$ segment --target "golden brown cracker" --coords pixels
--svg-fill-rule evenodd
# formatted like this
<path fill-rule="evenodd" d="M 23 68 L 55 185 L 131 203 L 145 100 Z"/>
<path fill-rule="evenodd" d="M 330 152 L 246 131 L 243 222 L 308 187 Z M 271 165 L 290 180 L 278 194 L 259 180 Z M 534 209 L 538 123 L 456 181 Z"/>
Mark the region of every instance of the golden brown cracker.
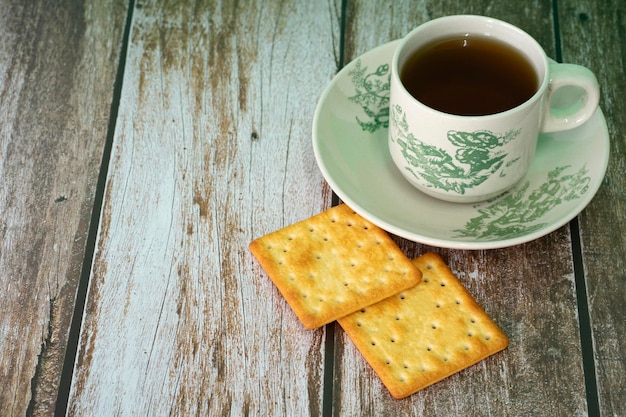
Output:
<path fill-rule="evenodd" d="M 311 329 L 321 326 L 415 285 L 421 280 L 421 272 L 403 253 L 387 233 L 357 214 L 346 205 L 342 204 L 317 215 L 259 238 L 250 243 L 249 248 L 305 327 Z"/>
<path fill-rule="evenodd" d="M 463 369 L 507 347 L 508 338 L 483 310 L 437 254 L 428 253 L 412 261 L 423 273 L 422 281 L 414 287 L 338 320 L 342 327 L 394 397 L 403 398 Z"/>

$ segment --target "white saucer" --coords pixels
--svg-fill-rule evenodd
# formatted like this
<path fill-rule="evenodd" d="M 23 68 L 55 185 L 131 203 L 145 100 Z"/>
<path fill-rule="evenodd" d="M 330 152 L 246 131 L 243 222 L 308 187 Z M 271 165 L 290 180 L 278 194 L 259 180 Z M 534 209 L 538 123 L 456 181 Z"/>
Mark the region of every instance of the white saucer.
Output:
<path fill-rule="evenodd" d="M 387 129 L 390 62 L 398 40 L 371 50 L 349 64 L 338 73 L 321 97 L 316 110 L 313 123 L 313 144 L 316 160 L 323 175 L 337 195 L 360 215 L 389 232 L 410 240 L 440 247 L 467 249 L 485 249 L 506 247 L 527 242 L 550 233 L 568 222 L 586 207 L 601 185 L 608 164 L 609 150 L 609 138 L 605 120 L 600 108 L 587 123 L 576 129 L 558 133 L 541 135 L 534 160 L 526 177 L 510 191 L 495 199 L 475 204 L 449 203 L 432 198 L 418 191 L 405 180 L 391 160 L 387 145 Z"/>

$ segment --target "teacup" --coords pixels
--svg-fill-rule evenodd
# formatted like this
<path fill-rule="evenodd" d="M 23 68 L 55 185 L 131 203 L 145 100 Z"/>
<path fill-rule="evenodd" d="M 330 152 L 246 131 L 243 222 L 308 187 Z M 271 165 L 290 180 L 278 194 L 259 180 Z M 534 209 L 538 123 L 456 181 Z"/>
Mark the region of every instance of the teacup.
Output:
<path fill-rule="evenodd" d="M 571 129 L 581 125 L 593 115 L 598 105 L 599 89 L 596 77 L 588 68 L 572 64 L 560 64 L 548 59 L 540 45 L 526 32 L 506 22 L 483 16 L 459 15 L 435 19 L 416 28 L 401 40 L 392 60 L 390 99 L 389 148 L 393 161 L 405 178 L 418 189 L 434 197 L 453 202 L 477 202 L 500 195 L 521 180 L 527 172 L 535 153 L 539 133 Z M 573 90 L 575 99 L 563 102 L 562 97 L 570 95 Z M 566 90 L 568 94 L 556 94 Z"/>

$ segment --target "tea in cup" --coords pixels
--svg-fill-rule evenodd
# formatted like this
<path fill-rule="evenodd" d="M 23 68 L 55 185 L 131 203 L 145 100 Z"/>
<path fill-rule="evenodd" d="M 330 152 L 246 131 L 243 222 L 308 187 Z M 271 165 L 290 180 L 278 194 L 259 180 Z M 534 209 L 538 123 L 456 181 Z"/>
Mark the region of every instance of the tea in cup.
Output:
<path fill-rule="evenodd" d="M 549 60 L 540 45 L 524 31 L 503 21 L 481 16 L 459 15 L 432 20 L 414 29 L 399 44 L 392 61 L 390 100 L 389 148 L 393 161 L 405 178 L 418 189 L 434 197 L 453 202 L 477 202 L 497 196 L 512 187 L 524 177 L 534 156 L 539 133 L 570 129 L 582 124 L 594 114 L 599 102 L 599 88 L 595 75 L 585 67 L 571 64 L 559 64 Z M 549 105 L 554 94 L 563 87 L 574 88 L 579 92 L 576 99 L 564 105 L 559 101 L 559 107 Z"/>

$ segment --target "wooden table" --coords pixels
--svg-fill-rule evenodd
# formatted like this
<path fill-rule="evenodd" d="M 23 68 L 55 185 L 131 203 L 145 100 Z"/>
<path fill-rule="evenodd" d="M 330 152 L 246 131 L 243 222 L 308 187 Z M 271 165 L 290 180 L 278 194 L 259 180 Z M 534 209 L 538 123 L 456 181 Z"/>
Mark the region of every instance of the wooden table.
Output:
<path fill-rule="evenodd" d="M 626 3 L 619 0 L 552 0 L 493 2 L 475 0 L 407 1 L 230 1 L 78 0 L 70 2 L 0 0 L 0 387 L 0 416 L 64 415 L 81 416 L 131 415 L 386 416 L 537 416 L 626 415 L 626 98 L 625 63 Z M 435 248 L 396 238 L 408 257 L 435 249 L 510 338 L 510 348 L 404 400 L 393 399 L 337 324 L 312 331 L 305 330 L 246 248 L 254 238 L 319 213 L 339 202 L 316 166 L 311 143 L 312 118 L 319 97 L 339 69 L 371 48 L 403 36 L 413 27 L 432 18 L 457 13 L 485 14 L 514 23 L 534 35 L 552 58 L 587 65 L 597 74 L 602 88 L 601 103 L 611 138 L 611 155 L 605 181 L 589 206 L 573 222 L 535 241 L 505 249 L 470 251 Z"/>

